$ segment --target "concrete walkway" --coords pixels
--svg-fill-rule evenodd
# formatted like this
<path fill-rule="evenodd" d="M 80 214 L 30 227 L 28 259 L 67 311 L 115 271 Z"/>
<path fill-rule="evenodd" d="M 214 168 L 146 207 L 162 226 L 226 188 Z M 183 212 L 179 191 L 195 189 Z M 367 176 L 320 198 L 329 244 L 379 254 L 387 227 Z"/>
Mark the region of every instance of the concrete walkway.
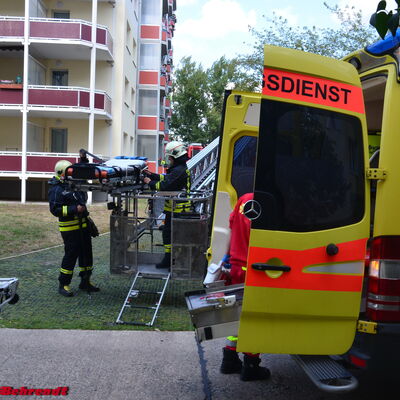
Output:
<path fill-rule="evenodd" d="M 62 386 L 69 386 L 67 400 L 100 400 L 159 399 L 201 400 L 205 397 L 203 388 L 198 354 L 193 332 L 102 331 L 53 330 L 30 330 L 0 329 L 0 386 L 39 388 L 55 388 Z M 65 396 L 17 396 L 17 398 L 62 398 Z M 16 398 L 16 396 L 0 396 L 2 398 Z"/>
<path fill-rule="evenodd" d="M 226 340 L 220 339 L 204 342 L 198 348 L 193 332 L 48 330 L 0 329 L 0 399 L 43 399 L 64 398 L 70 400 L 270 400 L 363 400 L 380 398 L 367 387 L 362 390 L 346 394 L 330 394 L 319 391 L 309 380 L 289 355 L 262 355 L 262 365 L 270 368 L 273 376 L 267 381 L 242 382 L 237 374 L 223 376 L 219 371 L 223 347 Z M 1 387 L 6 386 L 17 389 L 24 387 L 35 389 L 55 389 L 59 387 L 68 387 L 68 396 L 2 396 Z"/>

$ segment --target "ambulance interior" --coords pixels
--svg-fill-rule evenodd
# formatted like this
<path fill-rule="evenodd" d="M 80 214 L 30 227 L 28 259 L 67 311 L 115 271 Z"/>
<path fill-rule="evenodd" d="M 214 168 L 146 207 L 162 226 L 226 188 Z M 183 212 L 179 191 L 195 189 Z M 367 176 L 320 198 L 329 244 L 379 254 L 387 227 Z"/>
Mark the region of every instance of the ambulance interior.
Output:
<path fill-rule="evenodd" d="M 379 146 L 375 145 L 380 142 L 380 137 L 382 129 L 382 125 L 384 104 L 384 98 L 387 80 L 387 76 L 383 75 L 368 76 L 362 79 L 362 84 L 365 106 L 369 143 L 369 155 L 370 157 L 369 168 L 378 168 L 379 164 Z M 373 229 L 377 183 L 376 179 L 371 181 L 370 214 L 370 237 L 373 237 Z M 366 291 L 368 286 L 367 281 L 369 275 L 367 269 L 365 272 L 362 298 L 361 305 L 361 312 L 366 312 L 366 307 L 367 295 Z"/>
<path fill-rule="evenodd" d="M 365 105 L 370 151 L 370 168 L 378 168 L 379 162 L 379 149 L 380 137 L 382 130 L 382 125 L 384 105 L 384 99 L 387 79 L 386 75 L 381 74 L 379 75 L 368 76 L 362 79 L 362 85 Z M 376 191 L 377 181 L 373 180 L 371 183 L 371 229 L 370 236 L 372 236 L 374 218 Z"/>

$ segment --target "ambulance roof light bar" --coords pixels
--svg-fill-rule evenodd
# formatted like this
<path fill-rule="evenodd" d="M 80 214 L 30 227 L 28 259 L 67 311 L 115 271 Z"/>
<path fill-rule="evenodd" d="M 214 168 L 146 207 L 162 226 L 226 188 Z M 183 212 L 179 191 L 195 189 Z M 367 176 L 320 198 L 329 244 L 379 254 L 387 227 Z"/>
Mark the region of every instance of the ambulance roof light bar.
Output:
<path fill-rule="evenodd" d="M 400 43 L 400 28 L 396 30 L 396 35 L 394 36 L 390 33 L 387 34 L 385 38 L 374 43 L 366 47 L 365 50 L 369 53 L 376 56 L 381 56 L 387 54 L 393 54 L 395 50 L 399 49 Z"/>

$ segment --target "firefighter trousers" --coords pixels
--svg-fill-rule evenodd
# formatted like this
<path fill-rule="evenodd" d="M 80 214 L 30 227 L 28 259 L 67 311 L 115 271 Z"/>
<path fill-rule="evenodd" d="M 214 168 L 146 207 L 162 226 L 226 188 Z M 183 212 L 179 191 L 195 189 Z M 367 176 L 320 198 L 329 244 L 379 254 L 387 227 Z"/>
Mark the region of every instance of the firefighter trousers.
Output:
<path fill-rule="evenodd" d="M 80 271 L 79 276 L 84 280 L 89 279 L 92 272 L 93 266 L 92 245 L 91 236 L 87 228 L 77 229 L 77 230 L 62 232 L 61 233 L 64 243 L 64 247 L 65 253 L 61 265 L 59 279 L 60 285 L 69 285 L 72 279 L 74 268 L 77 260 L 79 259 L 79 263 Z"/>

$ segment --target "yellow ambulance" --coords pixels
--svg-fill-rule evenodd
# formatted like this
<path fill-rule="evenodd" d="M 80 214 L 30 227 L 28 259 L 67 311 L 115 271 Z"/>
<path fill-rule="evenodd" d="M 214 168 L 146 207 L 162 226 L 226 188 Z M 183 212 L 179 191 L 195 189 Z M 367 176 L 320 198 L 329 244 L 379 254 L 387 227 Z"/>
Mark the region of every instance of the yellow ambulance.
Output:
<path fill-rule="evenodd" d="M 217 264 L 227 250 L 229 239 L 229 215 L 239 197 L 248 192 L 254 193 L 254 199 L 246 203 L 244 211 L 252 221 L 244 293 L 234 301 L 228 286 L 225 304 L 219 297 L 215 310 L 220 312 L 236 306 L 239 322 L 235 326 L 231 311 L 227 321 L 209 322 L 196 326 L 196 310 L 190 310 L 200 340 L 220 337 L 237 327 L 239 352 L 292 354 L 319 388 L 332 392 L 353 390 L 357 384 L 356 379 L 330 356 L 339 355 L 354 366 L 388 376 L 395 371 L 395 361 L 400 358 L 400 178 L 400 113 L 399 40 L 388 38 L 339 60 L 285 48 L 265 46 L 262 93 L 227 92 L 224 105 L 219 159 L 216 183 L 210 264 Z M 213 290 L 206 290 L 207 296 L 212 296 Z"/>

